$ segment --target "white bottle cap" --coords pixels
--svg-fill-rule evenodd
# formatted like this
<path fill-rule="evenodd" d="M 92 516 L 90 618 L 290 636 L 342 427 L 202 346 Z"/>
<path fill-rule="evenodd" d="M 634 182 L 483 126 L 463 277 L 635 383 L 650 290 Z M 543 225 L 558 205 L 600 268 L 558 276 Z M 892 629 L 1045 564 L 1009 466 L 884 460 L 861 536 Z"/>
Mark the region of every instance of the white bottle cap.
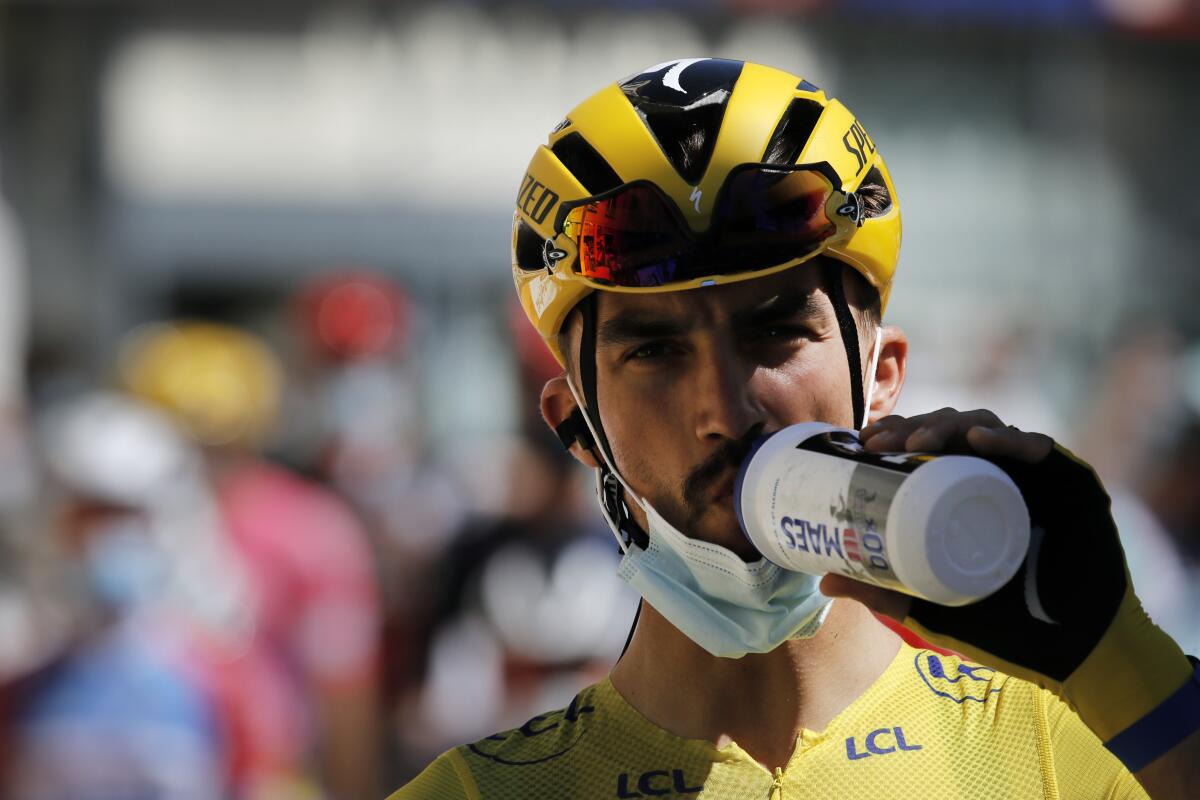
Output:
<path fill-rule="evenodd" d="M 899 580 L 925 598 L 943 605 L 961 605 L 983 598 L 1001 588 L 1015 575 L 1027 552 L 1031 523 L 1022 496 L 1013 481 L 997 466 L 977 457 L 941 456 L 921 466 L 904 481 L 894 499 L 888 516 L 887 529 L 893 567 Z M 924 553 L 912 545 L 924 540 Z"/>

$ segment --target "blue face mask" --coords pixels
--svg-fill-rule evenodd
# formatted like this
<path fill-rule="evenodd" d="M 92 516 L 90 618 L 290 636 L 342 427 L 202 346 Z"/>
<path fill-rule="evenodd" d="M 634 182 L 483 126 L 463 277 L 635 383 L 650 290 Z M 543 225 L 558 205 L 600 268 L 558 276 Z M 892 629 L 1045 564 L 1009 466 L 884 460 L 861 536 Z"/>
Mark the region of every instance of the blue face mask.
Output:
<path fill-rule="evenodd" d="M 819 577 L 786 570 L 764 559 L 748 564 L 725 547 L 687 537 L 668 523 L 646 502 L 639 504 L 647 514 L 649 546 L 644 550 L 632 545 L 626 551 L 617 574 L 678 629 L 715 657 L 739 658 L 749 653 L 767 653 L 787 640 L 812 637 L 826 619 L 832 601 L 818 591 Z"/>
<path fill-rule="evenodd" d="M 783 569 L 763 558 L 749 565 L 725 547 L 690 538 L 672 526 L 648 503 L 639 498 L 609 463 L 611 474 L 624 488 L 624 495 L 646 512 L 648 545 L 644 550 L 626 540 L 606 501 L 603 471 L 598 469 L 596 489 L 600 507 L 624 554 L 617 575 L 686 636 L 715 657 L 740 658 L 748 653 L 769 653 L 787 640 L 813 637 L 826 619 L 832 600 L 818 591 L 819 577 Z M 594 441 L 601 441 L 587 413 L 582 415 Z M 580 409 L 585 407 L 569 377 L 567 383 Z M 600 449 L 603 459 L 608 462 L 608 453 Z"/>

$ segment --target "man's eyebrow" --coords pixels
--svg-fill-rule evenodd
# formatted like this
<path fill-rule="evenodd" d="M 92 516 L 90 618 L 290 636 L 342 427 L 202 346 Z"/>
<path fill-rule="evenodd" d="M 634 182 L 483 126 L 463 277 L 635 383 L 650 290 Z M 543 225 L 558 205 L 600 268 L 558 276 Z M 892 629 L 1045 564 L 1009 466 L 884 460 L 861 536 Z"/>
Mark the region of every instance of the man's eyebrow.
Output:
<path fill-rule="evenodd" d="M 777 294 L 749 308 L 733 312 L 732 321 L 735 328 L 748 328 L 785 320 L 804 321 L 816 320 L 824 317 L 826 308 L 816 291 L 805 293 L 788 292 Z"/>
<path fill-rule="evenodd" d="M 626 311 L 618 314 L 600 324 L 597 335 L 597 343 L 609 346 L 617 346 L 644 341 L 649 339 L 673 337 L 683 335 L 690 329 L 689 325 L 678 320 L 637 311 Z"/>

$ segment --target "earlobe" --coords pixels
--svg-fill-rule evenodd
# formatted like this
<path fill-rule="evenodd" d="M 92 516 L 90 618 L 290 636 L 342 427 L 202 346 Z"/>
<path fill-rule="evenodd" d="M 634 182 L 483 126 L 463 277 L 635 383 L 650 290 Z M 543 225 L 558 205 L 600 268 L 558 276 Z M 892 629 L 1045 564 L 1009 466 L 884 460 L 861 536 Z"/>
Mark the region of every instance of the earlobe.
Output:
<path fill-rule="evenodd" d="M 873 422 L 891 414 L 898 400 L 906 375 L 908 344 L 907 337 L 903 330 L 895 326 L 882 327 L 880 353 L 874 375 L 869 377 L 876 381 L 867 420 Z"/>
<path fill-rule="evenodd" d="M 550 428 L 555 431 L 565 422 L 578 407 L 565 375 L 560 375 L 547 382 L 543 388 L 540 399 L 540 408 L 543 419 Z M 589 468 L 598 468 L 599 464 L 592 451 L 586 449 L 577 442 L 568 448 L 574 458 Z"/>

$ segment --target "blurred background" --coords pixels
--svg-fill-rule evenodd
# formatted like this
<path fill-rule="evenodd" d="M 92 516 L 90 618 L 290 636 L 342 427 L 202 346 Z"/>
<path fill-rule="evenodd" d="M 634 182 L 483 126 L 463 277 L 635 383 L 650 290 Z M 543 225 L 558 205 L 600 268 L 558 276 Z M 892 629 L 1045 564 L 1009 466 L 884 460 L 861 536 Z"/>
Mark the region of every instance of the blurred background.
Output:
<path fill-rule="evenodd" d="M 667 59 L 711 54 L 753 60 L 797 72 L 849 104 L 887 157 L 905 211 L 906 243 L 888 317 L 911 334 L 911 368 L 900 413 L 987 406 L 1018 427 L 1050 433 L 1097 466 L 1110 490 L 1139 591 L 1152 615 L 1194 653 L 1200 653 L 1200 226 L 1199 3 L 1193 0 L 918 1 L 867 0 L 460 3 L 9 0 L 0 5 L 0 676 L 0 796 L 7 798 L 351 798 L 383 796 L 445 748 L 521 723 L 602 676 L 620 651 L 637 602 L 612 574 L 618 556 L 586 483 L 536 417 L 536 393 L 557 367 L 513 305 L 508 256 L 513 197 L 530 154 L 570 107 L 606 83 Z"/>

